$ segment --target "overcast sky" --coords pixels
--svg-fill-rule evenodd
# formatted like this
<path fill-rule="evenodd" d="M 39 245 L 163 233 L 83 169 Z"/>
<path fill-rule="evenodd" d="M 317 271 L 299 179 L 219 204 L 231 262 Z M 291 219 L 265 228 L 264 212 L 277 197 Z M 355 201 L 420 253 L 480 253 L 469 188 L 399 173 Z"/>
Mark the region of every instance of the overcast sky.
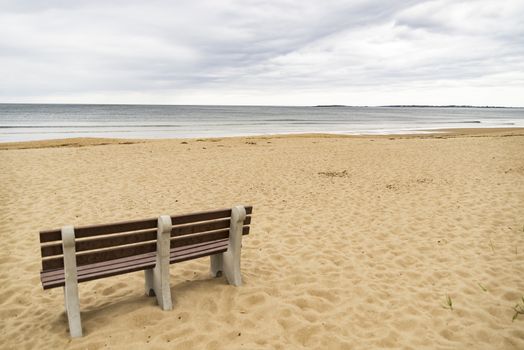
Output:
<path fill-rule="evenodd" d="M 300 105 L 333 104 L 362 105 L 405 104 L 460 104 L 524 106 L 524 0 L 362 1 L 255 1 L 146 1 L 0 0 L 0 102 L 105 103 Z"/>

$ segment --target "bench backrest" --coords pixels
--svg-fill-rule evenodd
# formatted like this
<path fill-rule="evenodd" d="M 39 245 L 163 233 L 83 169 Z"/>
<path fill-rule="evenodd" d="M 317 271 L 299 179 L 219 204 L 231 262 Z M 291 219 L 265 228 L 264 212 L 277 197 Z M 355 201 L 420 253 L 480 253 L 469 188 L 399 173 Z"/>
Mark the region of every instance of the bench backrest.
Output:
<path fill-rule="evenodd" d="M 87 265 L 127 257 L 156 252 L 157 226 L 157 218 L 91 226 L 75 227 L 75 237 L 76 259 L 77 266 Z M 182 215 L 171 216 L 172 222 L 171 239 L 170 244 L 171 248 L 180 247 L 228 238 L 230 225 L 231 209 L 216 210 Z M 61 229 L 40 231 L 42 263 L 42 272 L 64 268 Z M 246 217 L 243 228 L 243 235 L 248 234 L 251 220 L 252 206 L 246 206 Z"/>

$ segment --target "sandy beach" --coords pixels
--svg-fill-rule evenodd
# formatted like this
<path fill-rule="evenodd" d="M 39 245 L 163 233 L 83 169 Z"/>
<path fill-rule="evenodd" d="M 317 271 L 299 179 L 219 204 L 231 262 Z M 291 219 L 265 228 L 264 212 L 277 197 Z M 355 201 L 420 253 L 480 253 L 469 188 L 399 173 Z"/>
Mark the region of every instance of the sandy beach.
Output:
<path fill-rule="evenodd" d="M 512 321 L 515 306 L 524 294 L 524 129 L 479 129 L 418 136 L 370 136 L 354 137 L 319 135 L 173 140 L 118 140 L 78 139 L 9 144 L 0 144 L 0 282 L 0 347 L 6 349 L 97 349 L 101 348 L 124 349 L 145 348 L 164 349 L 524 349 L 524 314 Z M 38 232 L 68 224 L 83 225 L 105 223 L 229 207 L 236 204 L 248 204 L 254 207 L 251 233 L 243 239 L 242 260 L 243 287 L 228 286 L 224 277 L 210 278 L 208 257 L 170 266 L 173 311 L 163 311 L 143 291 L 143 271 L 79 284 L 84 338 L 69 338 L 62 288 L 44 291 L 38 278 L 41 265 Z"/>

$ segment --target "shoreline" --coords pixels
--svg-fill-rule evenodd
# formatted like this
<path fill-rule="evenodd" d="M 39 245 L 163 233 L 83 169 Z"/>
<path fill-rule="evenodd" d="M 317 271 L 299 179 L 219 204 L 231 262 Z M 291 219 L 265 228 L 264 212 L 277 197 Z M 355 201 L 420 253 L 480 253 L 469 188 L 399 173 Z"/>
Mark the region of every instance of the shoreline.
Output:
<path fill-rule="evenodd" d="M 191 138 L 162 138 L 154 139 L 110 138 L 98 138 L 82 137 L 76 138 L 54 139 L 8 142 L 0 142 L 0 150 L 29 149 L 48 148 L 71 147 L 101 146 L 106 145 L 122 145 L 142 143 L 150 143 L 170 141 L 174 142 L 178 141 L 182 142 L 205 141 L 215 142 L 218 140 L 237 140 L 248 139 L 253 140 L 276 139 L 299 138 L 331 138 L 378 139 L 416 139 L 439 138 L 462 137 L 505 136 L 524 136 L 524 128 L 464 128 L 421 130 L 424 133 L 386 134 L 365 134 L 361 135 L 345 134 L 323 133 L 285 134 L 258 135 L 250 136 L 207 137 Z"/>

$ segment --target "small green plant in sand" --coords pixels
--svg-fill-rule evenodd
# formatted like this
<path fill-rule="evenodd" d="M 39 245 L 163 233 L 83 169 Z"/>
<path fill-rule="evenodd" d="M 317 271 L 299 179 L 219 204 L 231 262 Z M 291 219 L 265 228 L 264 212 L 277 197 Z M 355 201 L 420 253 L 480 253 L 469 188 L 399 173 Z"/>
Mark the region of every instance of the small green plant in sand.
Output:
<path fill-rule="evenodd" d="M 443 308 L 448 309 L 452 311 L 453 311 L 453 305 L 451 297 L 448 295 L 446 295 L 446 299 L 445 304 L 442 305 Z"/>
<path fill-rule="evenodd" d="M 522 304 L 518 303 L 517 303 L 513 309 L 514 309 L 515 313 L 512 319 L 513 322 L 517 318 L 519 314 L 524 314 L 524 296 L 522 296 Z"/>
<path fill-rule="evenodd" d="M 489 244 L 490 242 L 490 247 L 491 247 L 493 254 L 495 251 L 494 246 L 492 241 L 490 238 Z"/>
<path fill-rule="evenodd" d="M 318 174 L 324 177 L 332 177 L 330 178 L 339 177 L 349 177 L 350 175 L 347 170 L 344 170 L 339 172 L 335 171 L 318 172 Z"/>
<path fill-rule="evenodd" d="M 478 283 L 479 287 L 485 292 L 487 292 L 487 289 L 480 283 Z"/>

